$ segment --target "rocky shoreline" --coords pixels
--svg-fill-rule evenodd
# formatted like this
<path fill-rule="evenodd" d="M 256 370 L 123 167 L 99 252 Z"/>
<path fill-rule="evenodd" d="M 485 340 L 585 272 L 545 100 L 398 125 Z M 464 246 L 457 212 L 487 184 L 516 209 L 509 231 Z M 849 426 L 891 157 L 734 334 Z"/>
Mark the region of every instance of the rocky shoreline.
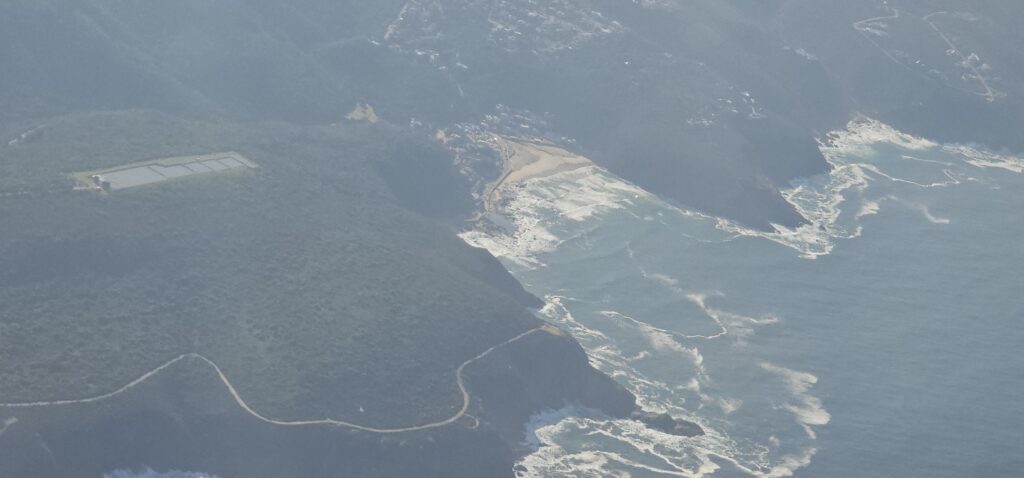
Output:
<path fill-rule="evenodd" d="M 513 476 L 515 460 L 531 451 L 525 444 L 525 423 L 542 410 L 570 405 L 599 412 L 612 418 L 633 419 L 669 434 L 692 436 L 702 434 L 699 425 L 639 409 L 635 397 L 610 378 L 591 367 L 583 349 L 571 337 L 547 325 L 540 331 L 493 352 L 465 372 L 472 399 L 469 415 L 450 425 L 436 429 L 396 434 L 381 434 L 328 425 L 298 427 L 273 425 L 254 419 L 236 404 L 213 375 L 199 367 L 176 367 L 111 400 L 77 405 L 1 411 L 9 426 L 0 438 L 0 476 L 41 477 L 96 477 L 115 469 L 200 470 L 222 477 L 333 476 L 341 470 L 348 476 L 388 476 L 412 474 L 431 477 Z"/>

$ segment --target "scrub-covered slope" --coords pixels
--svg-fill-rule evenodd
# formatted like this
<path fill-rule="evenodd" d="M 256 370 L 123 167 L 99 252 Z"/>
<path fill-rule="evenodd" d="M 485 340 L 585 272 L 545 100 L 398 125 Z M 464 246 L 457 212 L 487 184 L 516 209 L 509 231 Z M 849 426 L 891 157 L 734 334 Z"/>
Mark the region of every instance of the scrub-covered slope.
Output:
<path fill-rule="evenodd" d="M 25 130 L 10 125 L 3 133 L 13 138 L 0 149 L 0 368 L 0 476 L 52 477 L 96 476 L 117 468 L 199 469 L 223 476 L 335 476 L 339 468 L 354 476 L 493 476 L 511 472 L 529 414 L 571 403 L 624 418 L 636 411 L 635 397 L 590 366 L 579 344 L 529 313 L 538 304 L 488 252 L 468 246 L 445 224 L 469 213 L 468 183 L 451 168 L 453 158 L 436 144 L 394 126 L 344 122 L 316 128 L 284 124 L 186 120 L 147 110 L 52 116 Z M 233 151 L 257 167 L 204 171 L 134 187 L 95 187 L 83 172 L 219 151 Z M 492 368 L 518 378 L 499 389 L 485 379 Z M 520 404 L 508 410 L 494 396 Z"/>
<path fill-rule="evenodd" d="M 454 371 L 461 363 L 488 348 L 539 324 L 524 307 L 532 300 L 490 255 L 464 245 L 448 230 L 402 207 L 376 171 L 383 164 L 412 168 L 418 163 L 440 161 L 433 169 L 445 172 L 449 157 L 427 145 L 383 127 L 337 126 L 301 130 L 280 124 L 234 125 L 179 121 L 147 112 L 78 115 L 50 120 L 40 139 L 3 147 L 0 214 L 0 256 L 5 258 L 0 274 L 0 402 L 20 402 L 81 398 L 108 393 L 179 354 L 196 352 L 218 363 L 250 404 L 266 416 L 286 420 L 332 418 L 374 427 L 398 427 L 445 419 L 463 406 Z M 160 157 L 228 150 L 238 151 L 260 168 L 193 176 L 111 192 L 75 191 L 68 174 Z M 390 175 L 394 183 L 424 181 L 423 189 L 438 189 L 422 200 L 459 204 L 458 189 L 435 179 L 395 174 Z"/>
<path fill-rule="evenodd" d="M 483 127 L 554 140 L 660 195 L 704 211 L 766 228 L 770 222 L 793 224 L 802 219 L 778 193 L 793 178 L 823 172 L 827 167 L 814 141 L 858 113 L 876 116 L 898 128 L 948 141 L 978 141 L 1019 151 L 1024 146 L 1014 128 L 1024 117 L 1021 38 L 1016 22 L 1024 13 L 1015 1 L 829 0 L 559 1 L 419 0 L 370 2 L 233 0 L 158 2 L 111 0 L 14 0 L 0 4 L 0 119 L 103 108 L 146 107 L 174 113 L 217 114 L 308 123 L 329 123 L 361 101 L 371 103 L 381 117 L 427 130 Z"/>

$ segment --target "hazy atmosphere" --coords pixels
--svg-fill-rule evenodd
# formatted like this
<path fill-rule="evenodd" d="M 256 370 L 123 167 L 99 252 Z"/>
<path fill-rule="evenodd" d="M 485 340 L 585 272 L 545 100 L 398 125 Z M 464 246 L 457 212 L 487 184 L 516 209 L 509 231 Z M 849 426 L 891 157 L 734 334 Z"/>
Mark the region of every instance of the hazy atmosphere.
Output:
<path fill-rule="evenodd" d="M 377 477 L 1000 478 L 1024 475 L 1024 216 L 1024 2 L 1014 0 L 178 0 L 5 0 L 0 3 L 0 478 L 186 478 Z"/>

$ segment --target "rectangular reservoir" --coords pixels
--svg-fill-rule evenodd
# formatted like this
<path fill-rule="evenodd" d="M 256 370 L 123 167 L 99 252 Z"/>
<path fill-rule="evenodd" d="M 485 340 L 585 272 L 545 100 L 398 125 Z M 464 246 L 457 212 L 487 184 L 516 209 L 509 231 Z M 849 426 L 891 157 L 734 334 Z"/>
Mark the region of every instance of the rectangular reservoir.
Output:
<path fill-rule="evenodd" d="M 192 177 L 226 171 L 258 168 L 257 164 L 235 152 L 228 152 L 203 155 L 166 158 L 125 165 L 98 171 L 75 173 L 74 176 L 80 185 L 109 190 L 118 190 L 152 184 L 175 179 Z"/>

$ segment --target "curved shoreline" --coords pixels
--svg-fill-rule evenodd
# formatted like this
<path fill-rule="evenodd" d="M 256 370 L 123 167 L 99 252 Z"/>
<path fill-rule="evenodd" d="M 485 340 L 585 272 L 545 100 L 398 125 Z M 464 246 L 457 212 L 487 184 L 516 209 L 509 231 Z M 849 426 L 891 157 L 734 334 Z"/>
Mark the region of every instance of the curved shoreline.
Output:
<path fill-rule="evenodd" d="M 501 191 L 510 185 L 520 183 L 531 179 L 548 176 L 564 171 L 592 165 L 590 160 L 552 144 L 544 144 L 525 139 L 516 139 L 492 134 L 489 143 L 501 156 L 503 170 L 501 176 L 486 187 L 482 196 L 484 209 L 483 214 L 497 211 Z"/>
<path fill-rule="evenodd" d="M 466 366 L 485 357 L 495 350 L 510 344 L 538 331 L 549 331 L 547 324 L 529 330 L 491 347 L 460 364 L 456 371 L 456 383 L 462 395 L 463 403 L 459 411 L 447 419 L 414 426 L 395 428 L 377 428 L 329 418 L 313 420 L 278 420 L 267 417 L 254 410 L 241 396 L 220 367 L 213 361 L 197 353 L 188 353 L 177 356 L 116 390 L 102 395 L 81 399 L 16 403 L 0 403 L 0 408 L 28 408 L 91 403 L 114 397 L 129 390 L 151 378 L 160 372 L 186 359 L 197 359 L 212 367 L 237 404 L 250 415 L 266 423 L 282 426 L 297 426 L 330 425 L 349 428 L 368 432 L 385 434 L 409 432 L 441 427 L 454 423 L 467 414 L 471 399 L 464 382 L 463 372 Z"/>

